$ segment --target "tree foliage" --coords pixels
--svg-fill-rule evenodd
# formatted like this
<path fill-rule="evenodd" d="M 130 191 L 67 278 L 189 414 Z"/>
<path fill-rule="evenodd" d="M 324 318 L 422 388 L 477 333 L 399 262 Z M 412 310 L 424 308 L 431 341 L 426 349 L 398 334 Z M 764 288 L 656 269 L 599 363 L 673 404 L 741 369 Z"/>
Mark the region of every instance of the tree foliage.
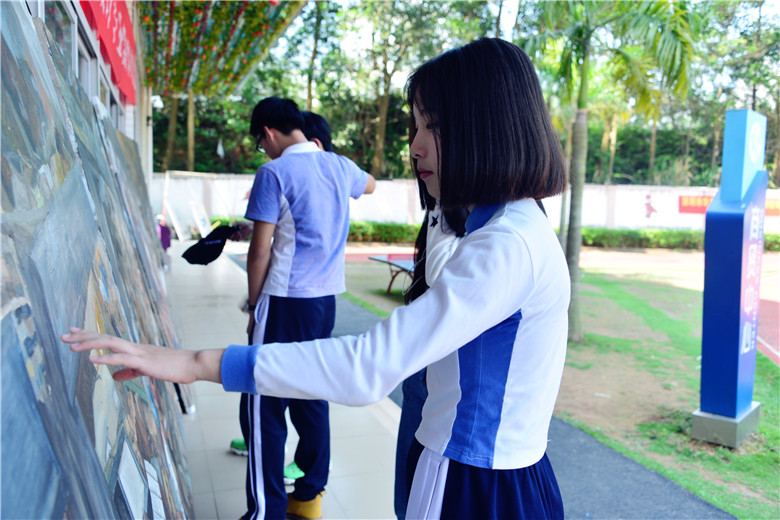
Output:
<path fill-rule="evenodd" d="M 570 144 L 576 101 L 582 93 L 588 100 L 584 181 L 644 184 L 717 185 L 719 181 L 724 114 L 727 109 L 754 108 L 768 117 L 766 163 L 772 172 L 771 186 L 780 184 L 777 166 L 780 87 L 780 25 L 777 8 L 767 1 L 723 1 L 695 2 L 517 2 L 514 37 L 532 53 L 552 117 L 564 145 Z M 252 106 L 265 95 L 277 95 L 294 99 L 306 109 L 311 89 L 311 108 L 330 120 L 336 149 L 370 171 L 373 161 L 383 164 L 375 171 L 380 179 L 408 176 L 408 110 L 401 95 L 405 78 L 416 66 L 443 51 L 483 36 L 495 36 L 499 10 L 506 19 L 515 0 L 460 2 L 309 2 L 274 50 L 227 96 L 196 99 L 195 170 L 251 174 L 265 158 L 258 155 L 246 133 Z M 154 113 L 155 167 L 160 168 L 165 149 L 171 98 L 165 98 L 165 107 Z M 178 115 L 170 169 L 186 168 L 186 109 Z M 581 54 L 589 31 L 592 54 L 584 93 L 576 89 L 581 83 Z M 552 22 L 569 8 L 574 23 L 561 28 Z M 699 36 L 691 41 L 685 30 L 695 29 Z M 221 138 L 224 158 L 216 153 Z M 179 107 L 186 107 L 186 96 L 180 97 Z M 655 150 L 650 150 L 655 123 Z M 387 106 L 385 115 L 382 106 L 385 92 Z"/>

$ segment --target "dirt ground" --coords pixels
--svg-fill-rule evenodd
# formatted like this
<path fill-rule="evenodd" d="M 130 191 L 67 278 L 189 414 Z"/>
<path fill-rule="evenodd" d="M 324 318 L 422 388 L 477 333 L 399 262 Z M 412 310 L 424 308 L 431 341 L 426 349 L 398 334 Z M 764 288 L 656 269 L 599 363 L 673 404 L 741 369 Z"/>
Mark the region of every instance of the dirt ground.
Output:
<path fill-rule="evenodd" d="M 663 358 L 662 345 L 670 343 L 670 338 L 662 332 L 653 329 L 636 314 L 625 309 L 603 294 L 599 288 L 588 283 L 588 277 L 584 277 L 581 286 L 583 331 L 604 338 L 613 338 L 623 346 L 622 350 L 588 344 L 570 346 L 555 411 L 559 415 L 565 415 L 611 437 L 625 438 L 635 432 L 638 424 L 651 421 L 662 410 L 689 409 L 693 411 L 698 400 L 697 392 L 679 377 L 688 369 L 697 367 L 673 366 L 680 364 L 676 360 Z M 671 307 L 664 291 L 645 291 L 642 295 L 650 306 L 660 310 L 674 319 L 683 313 L 674 310 L 674 306 L 687 306 L 689 302 L 680 297 Z M 657 350 L 658 357 L 665 364 L 664 373 L 671 373 L 663 378 L 636 360 L 633 349 Z M 609 277 L 619 283 L 621 277 Z M 631 277 L 635 275 L 624 273 L 620 276 Z M 628 286 L 630 290 L 637 291 L 636 287 Z"/>

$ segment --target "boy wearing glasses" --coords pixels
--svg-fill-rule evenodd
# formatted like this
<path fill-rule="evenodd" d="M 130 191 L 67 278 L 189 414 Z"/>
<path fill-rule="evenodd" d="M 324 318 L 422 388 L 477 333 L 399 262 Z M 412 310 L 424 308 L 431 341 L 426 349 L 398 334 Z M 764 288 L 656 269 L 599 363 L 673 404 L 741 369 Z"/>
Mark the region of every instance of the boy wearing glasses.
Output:
<path fill-rule="evenodd" d="M 251 191 L 245 217 L 255 223 L 247 258 L 250 318 L 247 329 L 253 344 L 302 341 L 329 337 L 335 321 L 335 295 L 345 291 L 344 268 L 344 250 L 349 228 L 349 199 L 374 191 L 376 180 L 349 159 L 322 150 L 303 134 L 304 118 L 294 101 L 272 97 L 264 99 L 254 108 L 250 128 L 258 149 L 264 151 L 272 160 L 259 168 Z M 243 519 L 282 518 L 288 513 L 304 518 L 321 517 L 321 499 L 327 479 L 330 454 L 328 403 L 324 401 L 289 399 L 242 394 L 240 415 L 242 431 L 248 445 L 247 492 L 248 512 Z M 284 448 L 286 437 L 285 409 L 288 405 L 300 437 L 295 459 L 305 476 L 295 481 L 295 488 L 288 501 L 283 482 Z"/>

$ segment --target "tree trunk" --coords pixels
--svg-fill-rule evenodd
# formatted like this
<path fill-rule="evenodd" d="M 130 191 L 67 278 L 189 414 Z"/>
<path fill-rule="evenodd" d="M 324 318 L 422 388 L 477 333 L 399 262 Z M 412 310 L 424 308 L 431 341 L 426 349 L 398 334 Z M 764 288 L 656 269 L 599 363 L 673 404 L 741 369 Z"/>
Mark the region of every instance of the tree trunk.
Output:
<path fill-rule="evenodd" d="M 614 171 L 614 163 L 616 152 L 616 147 L 618 127 L 618 115 L 613 113 L 612 124 L 609 141 L 609 150 L 610 154 L 605 183 L 610 186 Z"/>
<path fill-rule="evenodd" d="M 177 122 L 179 101 L 178 96 L 175 94 L 170 98 L 169 121 L 167 136 L 166 150 L 161 163 L 161 171 L 164 172 L 168 170 L 170 166 L 173 154 Z"/>
<path fill-rule="evenodd" d="M 754 45 L 760 48 L 761 37 L 762 31 L 762 8 L 765 0 L 758 0 L 756 3 L 758 10 L 757 25 L 756 23 L 757 29 L 755 36 Z M 756 112 L 757 90 L 757 86 L 755 82 L 752 85 L 752 96 L 751 109 Z"/>
<path fill-rule="evenodd" d="M 499 0 L 498 3 L 498 13 L 496 18 L 495 33 L 495 37 L 497 38 L 501 38 L 501 21 L 502 9 L 504 0 Z"/>
<path fill-rule="evenodd" d="M 608 118 L 605 122 L 601 139 L 600 154 L 598 158 L 596 170 L 593 175 L 592 182 L 595 183 L 601 183 L 603 178 L 605 180 L 606 174 L 605 155 L 609 148 L 609 140 L 611 132 L 611 128 L 612 120 Z"/>
<path fill-rule="evenodd" d="M 517 3 L 515 19 L 511 35 L 512 41 L 516 41 L 518 35 L 520 34 L 521 24 L 522 2 L 525 0 L 518 0 Z"/>
<path fill-rule="evenodd" d="M 577 114 L 573 129 L 572 144 L 572 168 L 569 221 L 566 252 L 566 257 L 571 279 L 571 298 L 569 310 L 569 327 L 568 334 L 569 340 L 576 342 L 582 342 L 584 336 L 581 323 L 579 292 L 580 274 L 579 265 L 579 257 L 582 240 L 582 201 L 584 188 L 588 145 L 587 130 L 588 77 L 589 71 L 589 42 L 585 41 L 584 46 L 583 57 L 580 66 L 580 84 L 577 103 Z"/>
<path fill-rule="evenodd" d="M 571 301 L 569 311 L 569 340 L 576 342 L 581 342 L 583 338 L 579 305 L 579 285 L 580 281 L 579 256 L 581 248 L 582 236 L 581 224 L 582 218 L 582 201 L 584 188 L 587 153 L 587 110 L 583 108 L 578 108 L 573 135 L 571 194 L 566 256 L 571 279 Z"/>
<path fill-rule="evenodd" d="M 776 110 L 775 125 L 776 130 L 775 133 L 775 146 L 773 160 L 773 175 L 775 186 L 780 188 L 780 95 L 777 95 L 775 99 Z"/>
<path fill-rule="evenodd" d="M 187 171 L 194 171 L 194 130 L 195 122 L 194 124 L 195 117 L 194 94 L 192 90 L 188 90 L 188 103 L 187 126 Z"/>
<path fill-rule="evenodd" d="M 568 188 L 561 193 L 561 205 L 559 227 L 558 238 L 564 253 L 566 255 L 567 247 L 567 226 L 568 222 L 567 218 L 569 199 L 568 200 L 569 186 L 566 187 Z M 567 158 L 567 166 L 570 162 Z"/>
<path fill-rule="evenodd" d="M 655 175 L 654 167 L 656 151 L 657 128 L 658 116 L 658 109 L 653 114 L 653 122 L 651 132 L 650 151 L 648 171 L 648 182 L 651 184 L 659 184 L 659 182 L 656 182 Z"/>
<path fill-rule="evenodd" d="M 717 160 L 720 153 L 720 142 L 721 138 L 720 135 L 721 125 L 718 119 L 715 124 L 715 132 L 713 140 L 712 152 L 711 157 L 711 164 L 710 166 L 711 170 L 715 171 L 717 167 Z"/>
<path fill-rule="evenodd" d="M 566 252 L 567 240 L 567 227 L 568 221 L 567 217 L 568 209 L 568 189 L 561 194 L 561 212 L 558 237 L 565 255 Z M 572 144 L 573 128 L 575 119 L 571 118 L 567 126 L 566 142 L 564 151 L 565 157 L 565 171 L 567 175 L 567 184 L 571 184 L 571 166 Z"/>
<path fill-rule="evenodd" d="M 371 123 L 371 117 L 364 105 L 359 111 L 358 120 L 361 124 L 361 129 L 359 133 L 360 137 L 360 146 L 359 150 L 361 151 L 361 165 L 370 163 L 369 154 L 371 147 L 370 137 Z"/>
<path fill-rule="evenodd" d="M 311 53 L 307 75 L 307 93 L 306 110 L 311 112 L 313 98 L 312 89 L 315 63 L 318 51 L 319 36 L 322 18 L 321 2 L 315 2 L 316 15 L 312 51 Z"/>
<path fill-rule="evenodd" d="M 375 131 L 374 148 L 374 152 L 371 163 L 371 169 L 370 173 L 377 179 L 384 174 L 385 167 L 384 152 L 384 148 L 388 113 L 389 109 L 390 95 L 390 78 L 386 75 L 384 90 L 379 100 L 379 108 L 378 119 Z"/>

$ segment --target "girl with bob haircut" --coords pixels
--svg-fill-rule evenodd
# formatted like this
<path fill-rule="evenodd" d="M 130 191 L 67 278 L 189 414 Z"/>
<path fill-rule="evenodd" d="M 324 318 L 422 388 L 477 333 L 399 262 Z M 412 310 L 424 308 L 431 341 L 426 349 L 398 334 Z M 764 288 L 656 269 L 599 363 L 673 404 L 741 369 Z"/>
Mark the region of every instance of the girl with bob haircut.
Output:
<path fill-rule="evenodd" d="M 464 235 L 430 287 L 420 296 L 362 335 L 286 344 L 230 346 L 225 349 L 189 351 L 133 343 L 117 338 L 75 328 L 61 337 L 76 352 L 105 348 L 113 353 L 89 356 L 93 363 L 125 366 L 113 375 L 118 381 L 142 375 L 183 383 L 205 380 L 221 383 L 226 390 L 300 399 L 322 399 L 348 405 L 366 405 L 382 399 L 406 378 L 427 367 L 427 396 L 407 466 L 413 473 L 406 518 L 523 519 L 564 518 L 561 497 L 546 451 L 548 429 L 561 379 L 566 351 L 569 279 L 565 260 L 553 228 L 534 200 L 559 193 L 566 185 L 562 154 L 548 116 L 536 74 L 527 56 L 517 46 L 498 39 L 483 39 L 445 53 L 420 67 L 408 80 L 407 93 L 416 126 L 409 146 L 416 172 L 431 196 L 441 201 L 442 210 L 464 205 L 469 211 Z"/>

